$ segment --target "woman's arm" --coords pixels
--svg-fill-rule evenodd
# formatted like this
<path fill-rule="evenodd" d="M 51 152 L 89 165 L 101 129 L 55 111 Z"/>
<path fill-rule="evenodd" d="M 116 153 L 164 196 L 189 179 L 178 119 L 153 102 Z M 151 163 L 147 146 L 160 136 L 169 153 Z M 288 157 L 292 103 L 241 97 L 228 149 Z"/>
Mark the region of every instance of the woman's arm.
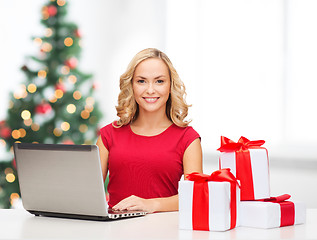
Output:
<path fill-rule="evenodd" d="M 108 168 L 108 159 L 109 153 L 107 149 L 104 145 L 102 141 L 101 136 L 99 136 L 99 137 L 96 144 L 97 145 L 99 149 L 99 153 L 101 165 L 103 177 L 104 182 L 105 181 L 107 176 Z"/>
<path fill-rule="evenodd" d="M 185 179 L 187 179 L 187 174 L 194 172 L 202 173 L 203 172 L 202 159 L 202 152 L 201 143 L 199 138 L 197 138 L 189 145 L 184 154 L 183 160 L 184 178 Z"/>
<path fill-rule="evenodd" d="M 157 212 L 172 211 L 178 211 L 178 194 L 170 197 L 162 198 L 144 199 L 133 195 L 124 199 L 112 208 L 118 210 L 138 210 L 145 211 L 149 213 Z M 200 139 L 198 138 L 192 142 L 185 151 L 183 158 L 184 175 L 186 179 L 186 175 L 192 172 L 198 172 L 202 173 L 202 152 Z"/>

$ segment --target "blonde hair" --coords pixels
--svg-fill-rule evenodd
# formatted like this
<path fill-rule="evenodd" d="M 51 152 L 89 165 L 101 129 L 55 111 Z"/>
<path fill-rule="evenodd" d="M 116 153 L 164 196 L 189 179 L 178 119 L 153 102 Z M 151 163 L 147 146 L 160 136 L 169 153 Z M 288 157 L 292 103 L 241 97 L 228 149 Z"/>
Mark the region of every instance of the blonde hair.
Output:
<path fill-rule="evenodd" d="M 147 59 L 152 58 L 158 58 L 164 61 L 167 66 L 169 70 L 171 85 L 171 92 L 168 100 L 166 104 L 166 113 L 168 118 L 176 125 L 180 127 L 186 127 L 191 122 L 185 120 L 188 114 L 188 108 L 192 105 L 187 105 L 185 99 L 186 95 L 185 86 L 172 64 L 170 60 L 167 55 L 157 49 L 153 48 L 149 48 L 143 50 L 136 54 L 129 64 L 126 71 L 121 75 L 120 80 L 120 92 L 118 98 L 118 106 L 116 106 L 117 114 L 119 120 L 112 125 L 115 127 L 120 127 L 126 125 L 130 123 L 137 118 L 138 114 L 138 105 L 135 100 L 132 85 L 132 81 L 135 70 L 139 63 Z"/>

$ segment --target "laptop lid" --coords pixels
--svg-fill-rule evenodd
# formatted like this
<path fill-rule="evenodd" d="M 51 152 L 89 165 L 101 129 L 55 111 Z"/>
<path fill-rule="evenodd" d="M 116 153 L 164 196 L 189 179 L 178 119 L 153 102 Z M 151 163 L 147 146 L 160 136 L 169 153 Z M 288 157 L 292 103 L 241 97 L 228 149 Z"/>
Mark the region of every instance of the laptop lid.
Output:
<path fill-rule="evenodd" d="M 65 214 L 81 216 L 98 216 L 107 217 L 107 205 L 101 167 L 100 164 L 98 147 L 94 145 L 74 145 L 15 143 L 14 150 L 20 187 L 22 202 L 25 209 L 35 214 L 50 213 L 55 216 L 59 214 Z"/>

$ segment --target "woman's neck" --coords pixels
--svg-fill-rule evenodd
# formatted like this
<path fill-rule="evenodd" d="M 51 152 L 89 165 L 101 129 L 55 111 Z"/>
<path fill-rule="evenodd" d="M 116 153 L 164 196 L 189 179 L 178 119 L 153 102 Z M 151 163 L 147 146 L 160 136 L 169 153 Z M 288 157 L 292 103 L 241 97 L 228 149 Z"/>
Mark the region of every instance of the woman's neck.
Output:
<path fill-rule="evenodd" d="M 134 132 L 141 135 L 154 135 L 158 134 L 162 132 L 170 126 L 172 125 L 172 121 L 168 119 L 168 117 L 164 114 L 159 114 L 161 115 L 150 113 L 152 114 L 142 113 L 138 115 L 137 119 L 130 124 L 131 127 Z"/>

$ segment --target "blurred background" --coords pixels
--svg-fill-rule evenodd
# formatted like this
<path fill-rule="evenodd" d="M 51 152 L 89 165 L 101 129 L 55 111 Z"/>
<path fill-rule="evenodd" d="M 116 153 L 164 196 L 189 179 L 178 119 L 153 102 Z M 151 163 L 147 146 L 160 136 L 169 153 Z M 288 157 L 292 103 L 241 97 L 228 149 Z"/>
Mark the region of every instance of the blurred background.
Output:
<path fill-rule="evenodd" d="M 82 35 L 82 52 L 78 65 L 83 71 L 92 73 L 96 85 L 96 99 L 99 103 L 103 116 L 99 123 L 100 128 L 116 119 L 115 108 L 119 91 L 119 78 L 134 55 L 144 48 L 155 47 L 166 53 L 172 61 L 187 89 L 187 102 L 192 104 L 188 118 L 193 120 L 191 124 L 201 135 L 204 155 L 204 172 L 210 173 L 217 169 L 219 154 L 216 150 L 220 145 L 221 134 L 237 142 L 241 135 L 253 140 L 263 139 L 270 156 L 271 195 L 290 193 L 293 199 L 303 201 L 311 208 L 317 208 L 317 193 L 314 189 L 317 181 L 317 96 L 315 92 L 317 88 L 317 1 L 311 0 L 118 0 L 75 0 L 69 0 L 67 19 L 78 24 Z M 24 64 L 26 56 L 34 54 L 38 51 L 38 47 L 30 37 L 42 35 L 44 27 L 40 24 L 41 10 L 46 1 L 40 0 L 24 1 L 20 0 L 0 1 L 0 28 L 1 32 L 0 45 L 0 77 L 1 81 L 0 96 L 0 120 L 6 118 L 10 92 L 14 91 L 25 79 L 25 75 L 20 69 Z M 4 144 L 0 144 L 0 161 L 10 154 L 6 150 Z"/>

